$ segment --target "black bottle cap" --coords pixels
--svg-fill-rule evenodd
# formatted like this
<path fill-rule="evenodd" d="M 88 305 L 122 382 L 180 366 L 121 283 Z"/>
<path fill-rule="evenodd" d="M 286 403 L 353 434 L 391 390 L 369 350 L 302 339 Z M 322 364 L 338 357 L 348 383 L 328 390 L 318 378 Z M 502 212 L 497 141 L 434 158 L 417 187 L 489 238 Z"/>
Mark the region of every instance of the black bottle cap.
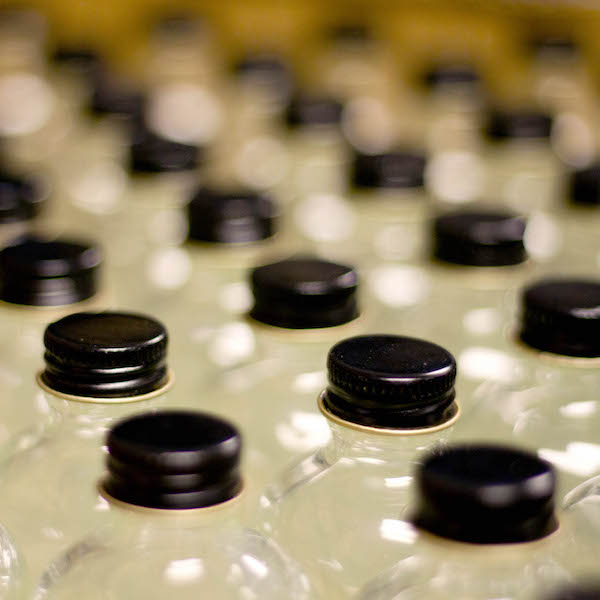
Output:
<path fill-rule="evenodd" d="M 189 37 L 204 33 L 204 29 L 206 28 L 206 24 L 200 15 L 182 12 L 163 15 L 153 23 L 153 33 L 159 38 L 172 38 L 176 39 Z"/>
<path fill-rule="evenodd" d="M 565 586 L 558 590 L 556 592 L 544 597 L 544 600 L 600 600 L 600 581 L 594 581 L 596 582 L 584 583 L 576 585 Z"/>
<path fill-rule="evenodd" d="M 343 110 L 343 105 L 335 99 L 323 96 L 312 96 L 304 94 L 294 97 L 288 106 L 285 117 L 287 125 L 292 128 L 306 126 L 337 125 L 341 122 Z"/>
<path fill-rule="evenodd" d="M 98 247 L 89 244 L 63 239 L 50 241 L 27 236 L 14 245 L 8 246 L 0 251 L 0 299 L 9 303 L 34 306 L 62 306 L 80 302 L 96 294 L 99 286 L 99 272 L 103 257 Z"/>
<path fill-rule="evenodd" d="M 98 69 L 93 75 L 92 81 L 93 89 L 90 101 L 90 109 L 93 114 L 100 115 L 112 114 L 132 118 L 139 118 L 143 115 L 145 107 L 145 98 L 141 91 L 131 82 L 115 76 L 103 69 Z"/>
<path fill-rule="evenodd" d="M 529 38 L 528 43 L 529 48 L 536 54 L 541 55 L 550 55 L 570 57 L 576 55 L 579 49 L 578 42 L 567 33 L 557 34 L 548 33 L 546 34 L 538 34 Z"/>
<path fill-rule="evenodd" d="M 423 186 L 426 160 L 422 155 L 399 151 L 370 155 L 358 153 L 355 157 L 352 169 L 352 184 L 359 188 L 411 188 Z"/>
<path fill-rule="evenodd" d="M 522 297 L 522 308 L 520 338 L 525 344 L 542 351 L 567 356 L 592 358 L 600 356 L 600 282 L 592 280 L 566 279 L 544 279 L 525 288 Z"/>
<path fill-rule="evenodd" d="M 372 32 L 367 25 L 360 23 L 342 23 L 329 27 L 326 33 L 326 38 L 334 42 L 345 44 L 349 43 L 354 44 L 364 44 L 372 42 L 373 40 Z"/>
<path fill-rule="evenodd" d="M 15 175 L 0 171 L 0 225 L 5 224 L 19 222 L 29 220 L 38 215 L 46 199 L 42 192 L 40 184 L 34 180 L 20 177 Z"/>
<path fill-rule="evenodd" d="M 258 53 L 254 54 L 248 54 L 242 57 L 234 64 L 233 69 L 237 77 L 241 79 L 248 79 L 256 81 L 280 91 L 287 93 L 291 90 L 294 84 L 292 74 L 290 69 L 283 59 L 274 54 L 264 53 Z"/>
<path fill-rule="evenodd" d="M 354 269 L 348 266 L 309 257 L 288 259 L 254 268 L 251 273 L 251 286 L 254 297 L 254 304 L 249 316 L 260 322 L 274 326 L 292 329 L 308 329 L 330 327 L 346 323 L 356 318 L 359 314 L 357 298 L 358 277 Z"/>
<path fill-rule="evenodd" d="M 167 382 L 168 372 L 166 364 L 167 334 L 164 326 L 154 319 L 143 315 L 117 312 L 82 312 L 72 314 L 48 325 L 44 334 L 45 356 L 45 368 L 41 376 L 44 383 L 52 389 L 62 393 L 85 397 L 109 398 L 130 397 L 149 393 L 162 387 Z"/>
<path fill-rule="evenodd" d="M 551 116 L 542 112 L 528 111 L 509 112 L 497 111 L 493 111 L 489 116 L 486 128 L 486 132 L 489 137 L 496 140 L 513 139 L 546 139 L 551 137 L 553 123 Z"/>
<path fill-rule="evenodd" d="M 178 172 L 195 169 L 199 165 L 200 155 L 200 149 L 196 146 L 173 141 L 162 137 L 142 127 L 136 131 L 129 149 L 129 165 L 131 172 L 139 174 L 148 174 L 166 172 Z"/>
<path fill-rule="evenodd" d="M 490 267 L 516 265 L 527 260 L 527 253 L 524 244 L 524 238 L 526 227 L 526 219 L 504 211 L 500 212 L 468 211 L 463 210 L 454 212 L 437 217 L 433 223 L 433 257 L 438 260 L 458 265 Z"/>
<path fill-rule="evenodd" d="M 380 334 L 352 337 L 338 343 L 330 350 L 327 363 L 329 384 L 323 399 L 325 408 L 338 417 L 353 423 L 381 428 L 406 429 L 439 425 L 455 414 L 453 403 L 455 395 L 456 362 L 450 353 L 438 345 L 416 338 Z"/>
<path fill-rule="evenodd" d="M 61 67 L 65 67 L 70 70 L 79 73 L 84 76 L 89 77 L 96 75 L 104 68 L 104 62 L 100 54 L 95 50 L 86 46 L 58 46 L 53 51 L 51 57 L 52 61 Z"/>
<path fill-rule="evenodd" d="M 575 205 L 588 206 L 596 206 L 600 205 L 600 163 L 596 163 L 585 168 L 573 172 L 570 176 L 569 180 L 567 198 L 569 202 Z"/>
<path fill-rule="evenodd" d="M 278 213 L 275 203 L 267 196 L 256 192 L 243 190 L 235 191 L 223 191 L 202 187 L 195 193 L 187 207 L 188 220 L 189 224 L 188 235 L 189 240 L 215 243 L 232 244 L 250 243 L 264 240 L 274 235 L 276 228 Z"/>
<path fill-rule="evenodd" d="M 108 474 L 102 485 L 108 494 L 120 501 L 149 508 L 168 509 L 188 509 L 208 507 L 227 501 L 238 495 L 243 487 L 240 472 L 241 436 L 235 427 L 225 420 L 204 413 L 178 410 L 146 413 L 124 420 L 112 428 L 107 437 L 108 457 L 107 462 Z"/>
<path fill-rule="evenodd" d="M 455 86 L 472 86 L 474 87 L 480 83 L 480 76 L 477 70 L 472 66 L 464 64 L 436 64 L 429 67 L 423 74 L 423 82 L 427 88 L 432 89 Z"/>
<path fill-rule="evenodd" d="M 501 544 L 533 541 L 546 536 L 555 530 L 557 526 L 554 510 L 555 474 L 550 464 L 531 453 L 512 448 L 490 445 L 458 445 L 429 456 L 418 470 L 416 476 L 419 497 L 417 511 L 414 521 L 417 526 L 436 535 L 457 541 L 481 544 Z"/>

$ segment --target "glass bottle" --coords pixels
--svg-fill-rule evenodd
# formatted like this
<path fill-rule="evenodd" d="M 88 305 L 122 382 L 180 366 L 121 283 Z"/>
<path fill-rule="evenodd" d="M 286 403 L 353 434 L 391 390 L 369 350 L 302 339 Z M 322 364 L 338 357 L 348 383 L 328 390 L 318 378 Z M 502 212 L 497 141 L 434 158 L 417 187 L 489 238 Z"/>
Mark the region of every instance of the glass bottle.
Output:
<path fill-rule="evenodd" d="M 554 203 L 557 196 L 561 173 L 558 160 L 550 144 L 553 122 L 552 117 L 544 113 L 532 111 L 521 110 L 512 112 L 494 111 L 489 115 L 485 129 L 489 141 L 483 151 L 485 178 L 483 197 L 492 201 L 527 214 L 546 209 Z"/>
<path fill-rule="evenodd" d="M 595 161 L 585 167 L 571 171 L 566 179 L 564 192 L 556 206 L 550 215 L 560 241 L 560 251 L 553 262 L 553 268 L 568 271 L 571 275 L 576 273 L 588 276 L 594 276 L 600 264 L 600 237 L 598 233 L 598 227 L 600 223 L 600 162 Z"/>
<path fill-rule="evenodd" d="M 344 227 L 339 236 L 326 236 L 315 239 L 314 250 L 337 259 L 349 261 L 360 267 L 369 266 L 376 261 L 387 260 L 409 261 L 421 256 L 424 249 L 424 223 L 432 206 L 424 187 L 425 158 L 418 154 L 402 151 L 394 151 L 382 154 L 357 154 L 351 164 L 351 189 L 345 198 L 337 202 L 336 216 Z M 315 207 L 316 213 L 312 216 L 313 220 L 328 218 L 332 203 L 323 202 L 319 210 L 319 202 Z M 339 224 L 332 223 L 331 227 L 335 229 Z M 307 231 L 309 239 L 313 237 L 311 232 Z"/>
<path fill-rule="evenodd" d="M 568 520 L 554 508 L 555 474 L 549 464 L 530 453 L 509 447 L 482 445 L 451 446 L 427 457 L 416 474 L 416 500 L 407 517 L 408 534 L 396 550 L 396 565 L 367 584 L 357 597 L 361 600 L 388 600 L 455 598 L 526 600 L 536 600 L 559 585 L 568 583 L 577 572 L 575 566 L 580 559 L 576 552 L 581 551 Z"/>
<path fill-rule="evenodd" d="M 38 422 L 47 410 L 46 404 L 39 396 L 32 374 L 37 370 L 43 349 L 42 343 L 43 331 L 48 323 L 76 310 L 91 309 L 106 305 L 110 296 L 104 291 L 100 275 L 103 264 L 103 257 L 98 247 L 88 242 L 63 238 L 51 240 L 38 237 L 25 237 L 0 250 L 0 270 L 2 282 L 0 289 L 0 355 L 2 363 L 0 374 L 3 390 L 0 404 L 3 416 L 0 428 L 0 445 L 4 444 L 10 436 Z"/>
<path fill-rule="evenodd" d="M 239 58 L 234 66 L 233 72 L 224 88 L 224 121 L 227 126 L 213 148 L 214 162 L 212 166 L 218 180 L 234 182 L 238 185 L 256 190 L 272 189 L 283 184 L 290 167 L 290 155 L 282 135 L 280 119 L 290 99 L 294 84 L 292 72 L 282 56 L 266 53 L 250 53 Z"/>
<path fill-rule="evenodd" d="M 189 199 L 190 190 L 197 182 L 200 149 L 195 146 L 176 142 L 159 137 L 142 126 L 133 135 L 129 149 L 129 166 L 130 174 L 120 213 L 113 215 L 107 235 L 111 241 L 110 246 L 112 250 L 110 256 L 122 295 L 119 299 L 121 304 L 137 307 L 145 305 L 146 299 L 155 293 L 156 278 L 152 277 L 152 264 L 156 251 L 178 245 L 185 239 L 186 225 L 183 210 Z"/>
<path fill-rule="evenodd" d="M 309 257 L 297 257 L 254 268 L 251 273 L 251 285 L 254 303 L 249 313 L 249 323 L 229 323 L 220 329 L 207 348 L 210 359 L 220 366 L 221 373 L 214 387 L 198 400 L 206 410 L 215 411 L 237 422 L 247 440 L 246 460 L 253 485 L 249 496 L 256 497 L 268 481 L 293 458 L 320 447 L 329 439 L 329 428 L 315 405 L 314 398 L 325 382 L 324 359 L 331 345 L 352 333 L 363 331 L 366 325 L 359 309 L 357 273 L 351 267 Z"/>
<path fill-rule="evenodd" d="M 511 441 L 537 451 L 538 455 L 550 461 L 560 471 L 559 488 L 563 494 L 582 481 L 600 472 L 599 450 L 597 441 L 598 419 L 597 395 L 599 346 L 597 333 L 599 320 L 600 290 L 599 281 L 565 278 L 537 280 L 522 291 L 519 319 L 513 329 L 509 327 L 504 344 L 494 355 L 486 357 L 498 371 L 495 377 L 490 376 L 475 392 L 472 413 L 465 415 L 456 434 L 472 439 Z"/>
<path fill-rule="evenodd" d="M 51 564 L 41 579 L 36 598 L 60 599 L 116 597 L 157 599 L 172 595 L 182 600 L 205 597 L 215 600 L 244 600 L 248 598 L 306 600 L 313 597 L 308 580 L 275 544 L 258 533 L 244 528 L 240 521 L 239 508 L 244 485 L 239 468 L 241 440 L 237 430 L 229 423 L 203 413 L 179 411 L 160 411 L 127 419 L 114 426 L 107 437 L 107 473 L 100 485 L 100 493 L 108 508 L 105 526 L 78 543 Z"/>
<path fill-rule="evenodd" d="M 290 154 L 290 169 L 285 195 L 294 203 L 307 194 L 341 193 L 345 187 L 345 178 L 350 151 L 340 129 L 343 115 L 343 104 L 332 98 L 309 93 L 300 93 L 293 97 L 286 110 L 285 119 L 288 130 L 287 144 Z"/>
<path fill-rule="evenodd" d="M 493 375 L 487 367 L 493 368 L 493 363 L 485 358 L 503 348 L 506 326 L 514 312 L 518 288 L 535 274 L 538 267 L 530 257 L 526 246 L 528 221 L 519 215 L 503 209 L 476 207 L 444 213 L 431 221 L 430 230 L 431 238 L 428 263 L 406 266 L 400 265 L 377 265 L 370 274 L 369 281 L 371 294 L 387 307 L 391 318 L 394 314 L 392 308 L 404 308 L 404 313 L 396 309 L 395 320 L 405 333 L 432 339 L 446 347 L 456 356 L 460 367 L 460 383 L 473 388 Z M 467 410 L 471 393 L 463 387 L 464 401 L 463 408 Z M 412 282 L 416 292 L 412 297 L 406 287 Z M 405 297 L 413 300 L 411 305 L 402 304 Z"/>
<path fill-rule="evenodd" d="M 5 600 L 24 600 L 25 596 L 25 591 L 28 584 L 27 571 L 22 557 L 18 549 L 15 545 L 9 532 L 0 524 L 0 596 Z"/>
<path fill-rule="evenodd" d="M 60 214 L 57 224 L 71 231 L 86 233 L 92 230 L 104 233 L 112 219 L 119 220 L 123 211 L 127 186 L 127 158 L 132 131 L 145 111 L 145 99 L 136 82 L 107 68 L 102 62 L 90 70 L 86 79 L 86 94 L 80 111 L 71 118 L 71 128 L 56 151 L 60 152 L 62 161 L 51 161 L 49 167 L 55 179 L 57 188 L 56 197 L 60 204 Z"/>
<path fill-rule="evenodd" d="M 394 562 L 394 556 L 406 530 L 403 518 L 412 481 L 413 464 L 420 462 L 420 451 L 445 444 L 459 415 L 454 389 L 456 366 L 453 357 L 440 346 L 418 339 L 387 335 L 369 335 L 348 338 L 333 346 L 327 359 L 329 385 L 319 398 L 319 407 L 329 424 L 332 434 L 330 442 L 310 456 L 284 470 L 266 490 L 260 500 L 261 510 L 259 516 L 262 528 L 290 551 L 310 577 L 318 593 L 333 600 L 352 597 L 361 586 Z"/>
<path fill-rule="evenodd" d="M 70 315 L 50 324 L 44 333 L 45 367 L 36 378 L 50 409 L 44 428 L 31 440 L 32 433 L 28 431 L 14 440 L 14 452 L 1 463 L 0 478 L 3 491 L 0 508 L 6 526 L 12 533 L 26 560 L 31 578 L 34 583 L 51 558 L 74 542 L 77 537 L 100 519 L 107 506 L 94 490 L 93 484 L 101 471 L 103 436 L 117 418 L 159 405 L 165 401 L 165 394 L 172 382 L 172 376 L 166 364 L 167 333 L 162 324 L 151 318 L 135 314 L 107 312 L 83 312 Z"/>
<path fill-rule="evenodd" d="M 279 210 L 268 194 L 259 193 L 244 189 L 229 189 L 201 186 L 194 193 L 186 208 L 187 218 L 187 239 L 183 246 L 156 250 L 148 259 L 149 273 L 157 288 L 153 297 L 146 296 L 144 302 L 152 302 L 154 313 L 165 321 L 174 334 L 170 353 L 177 364 L 182 387 L 190 384 L 190 398 L 196 398 L 198 382 L 204 387 L 206 376 L 214 377 L 214 371 L 238 361 L 240 357 L 230 356 L 225 362 L 205 351 L 208 340 L 217 337 L 235 352 L 235 342 L 229 344 L 227 332 L 235 334 L 241 324 L 236 321 L 248 311 L 251 305 L 251 294 L 247 280 L 248 269 L 253 265 L 261 263 L 272 253 L 282 248 Z M 244 357 L 249 348 L 243 343 L 243 333 L 237 350 Z M 218 349 L 220 342 L 215 342 L 213 347 Z M 197 360 L 200 351 L 203 360 Z"/>

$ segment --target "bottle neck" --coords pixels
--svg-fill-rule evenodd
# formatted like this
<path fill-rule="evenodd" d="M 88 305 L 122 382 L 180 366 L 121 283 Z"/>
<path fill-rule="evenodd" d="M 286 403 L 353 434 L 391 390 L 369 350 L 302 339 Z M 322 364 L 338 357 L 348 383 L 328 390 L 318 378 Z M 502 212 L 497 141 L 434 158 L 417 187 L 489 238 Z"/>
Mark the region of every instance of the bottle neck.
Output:
<path fill-rule="evenodd" d="M 411 472 L 415 458 L 415 454 L 438 445 L 443 444 L 449 439 L 451 428 L 424 428 L 420 430 L 382 430 L 378 433 L 375 428 L 361 427 L 347 427 L 328 418 L 328 423 L 332 434 L 330 441 L 325 450 L 328 461 L 332 462 L 345 458 L 380 464 L 401 465 L 402 469 L 410 468 Z"/>
<path fill-rule="evenodd" d="M 75 431 L 82 436 L 91 438 L 102 437 L 111 426 L 118 420 L 137 412 L 150 411 L 166 405 L 167 396 L 165 392 L 152 395 L 140 396 L 136 402 L 133 398 L 126 398 L 120 403 L 117 398 L 105 403 L 100 397 L 97 402 L 91 402 L 89 398 L 84 401 L 78 401 L 55 394 L 46 389 L 43 394 L 50 409 L 50 422 L 57 426 Z"/>

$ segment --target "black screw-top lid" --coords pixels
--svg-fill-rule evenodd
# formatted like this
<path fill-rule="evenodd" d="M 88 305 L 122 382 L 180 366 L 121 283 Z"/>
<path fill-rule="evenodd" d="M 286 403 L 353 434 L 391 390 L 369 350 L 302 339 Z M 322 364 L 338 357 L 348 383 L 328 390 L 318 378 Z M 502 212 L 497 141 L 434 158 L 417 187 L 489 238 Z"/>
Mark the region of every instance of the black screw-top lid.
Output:
<path fill-rule="evenodd" d="M 579 46 L 576 40 L 566 33 L 560 34 L 539 34 L 529 38 L 528 43 L 529 48 L 536 54 L 549 54 L 569 57 L 578 53 Z"/>
<path fill-rule="evenodd" d="M 104 488 L 112 497 L 127 503 L 149 508 L 170 509 L 190 509 L 212 506 L 226 501 L 241 493 L 242 483 L 239 467 L 241 450 L 241 436 L 235 427 L 225 420 L 204 413 L 188 411 L 160 411 L 135 416 L 119 423 L 108 433 L 107 442 L 109 456 L 107 460 L 108 474 L 103 483 Z"/>
<path fill-rule="evenodd" d="M 429 456 L 416 473 L 417 486 L 419 497 L 416 515 L 413 520 L 418 527 L 442 537 L 464 542 L 483 544 L 500 544 L 532 541 L 543 537 L 554 531 L 557 526 L 554 510 L 555 475 L 552 466 L 532 453 L 513 448 L 491 445 L 461 445 L 451 447 Z"/>
<path fill-rule="evenodd" d="M 149 393 L 162 387 L 167 382 L 168 372 L 166 363 L 167 335 L 165 327 L 153 318 L 137 314 L 114 312 L 81 312 L 72 314 L 48 325 L 44 334 L 45 356 L 45 368 L 41 377 L 46 385 L 56 391 L 77 396 L 104 398 L 129 397 Z"/>
<path fill-rule="evenodd" d="M 91 112 L 98 115 L 113 114 L 133 118 L 140 118 L 144 111 L 145 105 L 145 99 L 142 93 L 133 83 L 108 73 L 105 69 L 101 68 L 94 73 L 92 78 L 93 90 L 90 102 L 90 108 Z"/>
<path fill-rule="evenodd" d="M 177 172 L 195 169 L 199 165 L 200 155 L 200 149 L 196 146 L 173 141 L 162 137 L 142 127 L 135 132 L 129 151 L 129 166 L 132 173 L 145 174 L 167 172 Z"/>
<path fill-rule="evenodd" d="M 411 188 L 423 186 L 426 161 L 424 156 L 407 152 L 397 151 L 387 153 L 370 155 L 357 153 L 353 163 L 351 180 L 354 186 L 361 188 Z"/>
<path fill-rule="evenodd" d="M 468 266 L 478 266 L 489 267 L 515 265 L 523 262 L 528 258 L 524 243 L 524 238 L 526 227 L 526 219 L 505 211 L 498 212 L 470 211 L 463 210 L 454 212 L 437 217 L 433 223 L 433 258 L 444 262 Z"/>
<path fill-rule="evenodd" d="M 329 27 L 326 33 L 326 38 L 334 42 L 343 43 L 358 43 L 362 44 L 371 42 L 373 38 L 371 31 L 365 24 L 357 23 L 342 23 Z"/>
<path fill-rule="evenodd" d="M 552 117 L 546 113 L 531 111 L 505 112 L 499 111 L 493 111 L 489 116 L 486 128 L 486 133 L 490 138 L 499 140 L 512 138 L 513 139 L 539 139 L 550 138 L 552 130 Z"/>
<path fill-rule="evenodd" d="M 576 585 L 565 586 L 558 590 L 556 592 L 544 597 L 544 600 L 600 600 L 600 581 L 594 581 L 596 582 L 584 583 Z"/>
<path fill-rule="evenodd" d="M 86 46 L 58 46 L 53 51 L 51 57 L 52 61 L 61 67 L 65 67 L 84 76 L 92 76 L 98 74 L 99 71 L 104 68 L 104 62 L 100 54 L 95 50 Z"/>
<path fill-rule="evenodd" d="M 103 257 L 98 247 L 90 244 L 66 239 L 48 240 L 27 236 L 17 243 L 0 250 L 0 300 L 15 304 L 37 306 L 59 306 L 73 304 L 89 298 L 97 292 L 99 284 L 99 272 Z"/>
<path fill-rule="evenodd" d="M 234 64 L 233 68 L 234 72 L 239 78 L 257 80 L 264 84 L 283 92 L 287 93 L 293 88 L 293 77 L 289 68 L 282 58 L 274 54 L 262 53 L 248 54 L 242 57 Z"/>
<path fill-rule="evenodd" d="M 600 205 L 600 163 L 596 163 L 585 168 L 573 172 L 570 176 L 567 197 L 568 201 L 574 205 L 591 206 L 595 206 Z"/>
<path fill-rule="evenodd" d="M 522 297 L 522 308 L 520 338 L 524 343 L 536 349 L 561 355 L 580 357 L 600 357 L 600 280 L 566 279 L 544 279 L 525 288 Z"/>
<path fill-rule="evenodd" d="M 39 183 L 31 179 L 23 178 L 0 170 L 0 225 L 5 224 L 19 222 L 34 218 L 40 211 L 46 198 L 43 194 Z"/>
<path fill-rule="evenodd" d="M 315 96 L 303 94 L 294 97 L 288 106 L 286 113 L 286 122 L 289 127 L 331 125 L 338 125 L 341 121 L 343 110 L 343 105 L 335 99 L 327 97 Z"/>
<path fill-rule="evenodd" d="M 353 423 L 381 428 L 402 429 L 433 426 L 443 423 L 455 413 L 456 408 L 453 404 L 455 393 L 456 363 L 454 357 L 444 348 L 424 340 L 401 336 L 380 334 L 359 336 L 346 339 L 333 346 L 329 353 L 327 363 L 329 384 L 323 399 L 325 408 L 336 416 Z"/>
<path fill-rule="evenodd" d="M 254 305 L 249 315 L 256 320 L 269 325 L 293 329 L 306 329 L 330 327 L 346 323 L 356 318 L 359 314 L 357 299 L 358 276 L 355 270 L 348 266 L 310 257 L 302 257 L 288 259 L 255 268 L 251 273 L 251 286 L 254 297 Z"/>
<path fill-rule="evenodd" d="M 201 187 L 194 195 L 187 208 L 189 226 L 187 239 L 197 241 L 228 244 L 253 243 L 268 238 L 275 234 L 278 211 L 274 202 L 266 195 L 244 190 L 234 191 L 225 191 Z"/>
<path fill-rule="evenodd" d="M 480 76 L 477 70 L 472 66 L 464 64 L 451 64 L 436 64 L 429 67 L 423 74 L 423 81 L 426 86 L 431 89 L 448 86 L 476 86 L 480 81 Z"/>
<path fill-rule="evenodd" d="M 153 23 L 153 33 L 160 38 L 185 38 L 202 33 L 206 25 L 203 19 L 198 15 L 183 12 L 168 14 L 162 16 Z"/>

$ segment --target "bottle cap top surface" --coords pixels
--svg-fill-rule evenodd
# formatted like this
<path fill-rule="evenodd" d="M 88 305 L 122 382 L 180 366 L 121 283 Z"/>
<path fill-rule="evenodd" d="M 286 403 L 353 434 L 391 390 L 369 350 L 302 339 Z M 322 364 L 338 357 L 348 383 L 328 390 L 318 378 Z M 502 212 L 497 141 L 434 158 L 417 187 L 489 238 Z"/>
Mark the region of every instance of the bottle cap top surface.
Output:
<path fill-rule="evenodd" d="M 0 171 L 0 225 L 5 224 L 25 221 L 33 218 L 38 215 L 46 200 L 43 194 L 40 184 L 35 180 Z"/>
<path fill-rule="evenodd" d="M 583 206 L 596 206 L 600 205 L 600 163 L 597 163 L 573 172 L 570 176 L 568 184 L 568 188 L 567 199 L 571 204 Z"/>
<path fill-rule="evenodd" d="M 170 509 L 189 509 L 207 507 L 227 501 L 240 493 L 242 482 L 239 469 L 242 443 L 240 434 L 234 426 L 221 418 L 198 412 L 178 410 L 170 410 L 141 414 L 122 421 L 112 428 L 107 437 L 108 457 L 107 462 L 108 474 L 103 484 L 106 491 L 113 497 L 124 502 L 149 508 Z"/>
<path fill-rule="evenodd" d="M 396 151 L 380 154 L 356 154 L 352 168 L 352 182 L 355 187 L 362 188 L 409 188 L 422 187 L 424 183 L 424 175 L 426 163 L 425 156 L 408 152 Z"/>
<path fill-rule="evenodd" d="M 553 121 L 551 116 L 542 112 L 528 111 L 517 111 L 513 112 L 493 111 L 489 116 L 486 129 L 487 134 L 490 138 L 499 140 L 506 139 L 546 139 L 551 137 Z"/>
<path fill-rule="evenodd" d="M 255 304 L 249 314 L 253 319 L 272 326 L 294 329 L 308 329 L 330 327 L 346 323 L 356 318 L 359 314 L 357 298 L 358 276 L 354 269 L 348 266 L 310 257 L 298 257 L 285 260 L 257 267 L 251 271 L 251 286 Z"/>
<path fill-rule="evenodd" d="M 557 528 L 554 511 L 555 474 L 551 465 L 534 454 L 513 448 L 490 445 L 456 445 L 431 454 L 417 471 L 418 507 L 415 522 L 419 527 L 439 536 L 468 543 L 496 544 L 525 542 L 543 538 Z"/>
<path fill-rule="evenodd" d="M 210 189 L 202 186 L 193 196 L 187 208 L 189 228 L 188 233 L 188 240 L 227 244 L 251 243 L 267 239 L 275 234 L 279 212 L 274 202 L 267 195 L 248 190 L 233 190 L 227 191 Z"/>
<path fill-rule="evenodd" d="M 325 409 L 347 421 L 361 425 L 394 429 L 403 429 L 434 426 L 443 423 L 455 397 L 454 386 L 456 375 L 456 363 L 454 357 L 446 350 L 436 344 L 416 338 L 381 334 L 357 336 L 343 340 L 331 348 L 327 361 L 329 383 L 324 398 Z"/>
<path fill-rule="evenodd" d="M 335 99 L 323 96 L 318 96 L 302 94 L 294 96 L 288 106 L 285 117 L 288 126 L 292 127 L 330 125 L 337 125 L 341 122 L 343 110 L 343 105 Z"/>
<path fill-rule="evenodd" d="M 49 240 L 33 237 L 24 237 L 14 245 L 6 247 L 0 251 L 0 299 L 9 303 L 34 306 L 61 306 L 81 302 L 97 293 L 99 285 L 99 272 L 103 257 L 98 247 L 84 242 L 63 239 Z"/>
<path fill-rule="evenodd" d="M 525 288 L 522 294 L 522 306 L 520 338 L 524 343 L 538 350 L 566 356 L 594 358 L 600 356 L 600 281 L 566 278 L 564 279 L 544 279 Z"/>
<path fill-rule="evenodd" d="M 468 266 L 507 266 L 522 263 L 528 258 L 524 243 L 526 220 L 522 217 L 503 211 L 494 212 L 486 211 L 457 211 L 435 218 L 433 225 L 433 258 L 444 262 Z"/>
<path fill-rule="evenodd" d="M 113 312 L 81 312 L 69 315 L 48 325 L 44 334 L 45 356 L 45 368 L 41 376 L 44 383 L 50 388 L 59 392 L 76 396 L 104 398 L 128 397 L 146 394 L 158 389 L 166 383 L 168 376 L 166 363 L 167 341 L 167 331 L 161 323 L 150 317 L 133 313 Z"/>

